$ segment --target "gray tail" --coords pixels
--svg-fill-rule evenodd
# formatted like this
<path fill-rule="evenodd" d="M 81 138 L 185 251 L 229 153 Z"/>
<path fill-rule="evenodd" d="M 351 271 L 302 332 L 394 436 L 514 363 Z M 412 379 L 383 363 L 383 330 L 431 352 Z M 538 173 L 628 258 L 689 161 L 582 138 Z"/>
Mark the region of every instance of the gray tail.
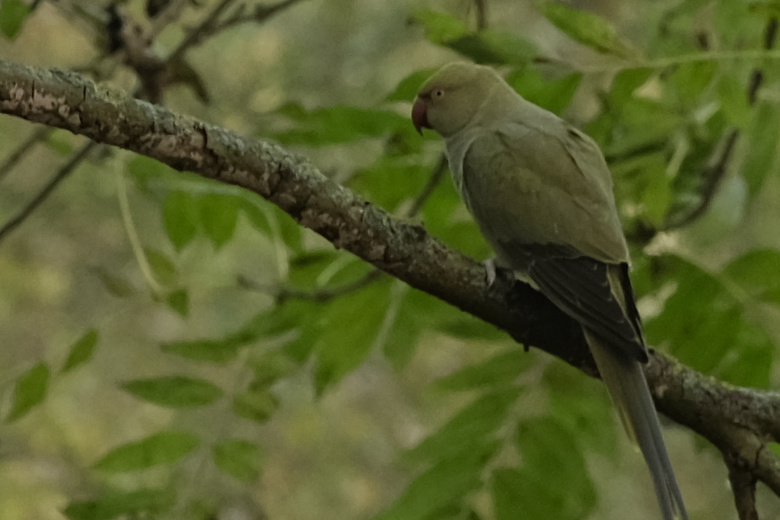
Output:
<path fill-rule="evenodd" d="M 639 361 L 627 357 L 602 344 L 586 331 L 586 336 L 598 368 L 618 411 L 627 433 L 638 445 L 643 455 L 652 477 L 658 502 L 665 520 L 688 519 L 682 496 L 666 449 L 656 411 Z"/>

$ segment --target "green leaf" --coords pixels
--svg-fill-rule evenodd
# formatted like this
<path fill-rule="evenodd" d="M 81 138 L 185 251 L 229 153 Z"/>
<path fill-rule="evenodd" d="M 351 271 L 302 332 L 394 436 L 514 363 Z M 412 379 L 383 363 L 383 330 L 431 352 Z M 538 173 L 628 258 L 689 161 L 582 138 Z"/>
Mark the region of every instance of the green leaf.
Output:
<path fill-rule="evenodd" d="M 763 185 L 765 180 L 778 171 L 778 161 L 777 144 L 780 140 L 780 110 L 776 103 L 771 103 L 760 99 L 752 111 L 751 121 L 747 130 L 747 135 L 744 141 L 748 147 L 744 162 L 740 168 L 741 175 L 746 180 L 751 196 L 755 196 Z"/>
<path fill-rule="evenodd" d="M 581 82 L 583 75 L 579 73 L 573 73 L 554 80 L 543 79 L 537 70 L 525 67 L 520 69 L 514 69 L 506 78 L 507 82 L 524 97 L 528 100 L 559 115 L 569 104 Z"/>
<path fill-rule="evenodd" d="M 541 383 L 547 393 L 550 415 L 566 430 L 577 433 L 577 443 L 590 451 L 595 451 L 604 455 L 617 455 L 616 448 L 622 440 L 623 432 L 617 428 L 618 424 L 606 390 L 600 381 L 585 377 L 582 373 L 568 365 L 561 363 L 553 363 L 546 366 Z"/>
<path fill-rule="evenodd" d="M 61 370 L 64 373 L 69 371 L 89 361 L 93 355 L 99 338 L 98 333 L 95 329 L 89 329 L 84 335 L 71 345 L 68 356 Z"/>
<path fill-rule="evenodd" d="M 238 210 L 239 200 L 236 196 L 211 193 L 200 196 L 197 200 L 199 211 L 199 218 L 202 228 L 217 250 L 224 245 L 232 238 L 235 231 L 238 217 Z"/>
<path fill-rule="evenodd" d="M 119 298 L 125 298 L 137 294 L 137 291 L 131 282 L 121 275 L 110 272 L 105 268 L 100 266 L 92 268 L 92 270 L 98 277 L 105 289 L 112 295 Z"/>
<path fill-rule="evenodd" d="M 167 305 L 178 314 L 183 317 L 189 316 L 189 292 L 185 289 L 179 289 L 171 292 L 166 295 L 165 298 Z"/>
<path fill-rule="evenodd" d="M 485 29 L 478 32 L 464 35 L 458 38 L 447 41 L 444 45 L 477 63 L 496 65 L 510 64 L 515 65 L 528 65 L 538 53 L 536 47 L 526 40 L 513 33 L 491 29 Z"/>
<path fill-rule="evenodd" d="M 376 339 L 384 319 L 386 309 L 389 303 L 389 284 L 387 280 L 380 282 L 376 282 L 364 289 L 339 297 L 322 310 L 319 320 L 323 325 L 316 347 L 317 359 L 315 378 L 315 388 L 320 395 L 327 386 L 337 382 L 361 363 L 369 353 Z"/>
<path fill-rule="evenodd" d="M 773 249 L 759 249 L 747 253 L 728 264 L 723 271 L 724 275 L 739 286 L 739 289 L 751 298 L 764 302 L 780 305 L 780 251 Z"/>
<path fill-rule="evenodd" d="M 229 361 L 235 358 L 239 349 L 243 344 L 237 341 L 232 337 L 228 337 L 224 339 L 211 340 L 176 341 L 162 344 L 160 348 L 164 352 L 194 360 L 221 364 Z"/>
<path fill-rule="evenodd" d="M 175 503 L 175 497 L 167 490 L 144 489 L 128 492 L 113 491 L 93 500 L 72 502 L 65 508 L 64 513 L 69 520 L 109 520 L 121 517 L 124 518 L 143 517 L 147 515 L 151 517 L 159 517 L 172 508 Z"/>
<path fill-rule="evenodd" d="M 550 22 L 572 39 L 601 53 L 607 53 L 626 58 L 634 57 L 637 53 L 620 39 L 613 25 L 605 19 L 593 13 L 573 9 L 553 1 L 546 1 L 539 4 L 540 11 Z"/>
<path fill-rule="evenodd" d="M 765 387 L 769 380 L 772 363 L 757 365 L 750 371 L 744 369 L 745 360 L 774 358 L 774 351 L 769 333 L 748 319 L 742 290 L 735 291 L 726 274 L 712 274 L 680 258 L 669 256 L 663 257 L 664 275 L 669 281 L 657 280 L 656 287 L 668 287 L 672 283 L 675 291 L 666 299 L 662 313 L 646 322 L 645 331 L 650 343 L 658 345 L 668 342 L 670 352 L 681 361 L 703 372 L 738 385 Z M 767 261 L 757 256 L 753 259 L 748 258 L 735 264 L 728 273 L 740 279 L 749 289 L 759 278 L 745 272 L 745 266 L 757 266 Z"/>
<path fill-rule="evenodd" d="M 34 407 L 40 404 L 45 398 L 47 394 L 50 377 L 50 370 L 47 364 L 43 362 L 39 362 L 20 376 L 15 385 L 12 408 L 6 419 L 9 422 L 17 420 L 25 415 Z"/>
<path fill-rule="evenodd" d="M 363 108 L 348 106 L 336 106 L 316 109 L 309 111 L 294 103 L 288 103 L 279 109 L 278 112 L 299 124 L 295 128 L 275 135 L 274 138 L 287 145 L 297 145 L 320 146 L 352 142 L 363 138 L 380 137 L 397 132 L 412 134 L 414 130 L 408 117 L 386 110 Z"/>
<path fill-rule="evenodd" d="M 736 77 L 732 74 L 723 74 L 719 79 L 717 86 L 718 99 L 724 114 L 728 122 L 742 129 L 748 128 L 751 117 L 751 111 L 745 86 L 739 77 Z"/>
<path fill-rule="evenodd" d="M 196 407 L 210 404 L 222 396 L 222 391 L 216 386 L 208 381 L 182 376 L 167 376 L 157 378 L 139 379 L 128 381 L 122 384 L 122 388 L 140 399 L 163 406 L 175 408 Z"/>
<path fill-rule="evenodd" d="M 20 31 L 24 22 L 30 11 L 29 5 L 22 0 L 3 0 L 0 4 L 0 31 L 6 38 L 11 39 L 15 38 Z"/>
<path fill-rule="evenodd" d="M 577 441 L 577 432 L 567 428 L 557 421 L 546 416 L 519 422 L 515 438 L 523 462 L 518 474 L 527 485 L 523 490 L 514 490 L 519 493 L 517 506 L 528 508 L 537 507 L 554 508 L 555 513 L 541 518 L 577 519 L 586 517 L 595 508 L 597 501 L 596 491 L 589 477 L 584 457 Z M 561 486 L 560 482 L 565 482 L 566 486 Z M 532 504 L 539 501 L 544 504 Z"/>
<path fill-rule="evenodd" d="M 452 16 L 442 12 L 430 10 L 414 10 L 411 16 L 412 20 L 421 25 L 424 29 L 426 38 L 433 43 L 443 45 L 468 33 L 468 28 L 464 22 Z"/>
<path fill-rule="evenodd" d="M 462 339 L 497 341 L 506 337 L 506 333 L 498 329 L 493 325 L 470 315 L 463 314 L 453 320 L 442 323 L 438 328 L 443 332 L 451 336 Z"/>
<path fill-rule="evenodd" d="M 169 239 L 178 252 L 189 244 L 196 237 L 198 230 L 198 206 L 194 197 L 186 191 L 175 191 L 168 194 L 164 202 L 162 215 L 164 228 Z"/>
<path fill-rule="evenodd" d="M 171 464 L 185 457 L 197 448 L 199 441 L 195 435 L 186 432 L 168 431 L 155 434 L 138 441 L 125 444 L 113 449 L 99 460 L 95 465 L 96 469 L 109 473 L 118 473 L 143 469 L 163 464 Z"/>
<path fill-rule="evenodd" d="M 261 450 L 255 443 L 246 440 L 236 439 L 231 439 L 222 442 L 214 446 L 212 452 L 215 463 L 220 470 L 246 483 L 250 483 L 256 480 L 260 476 Z"/>
<path fill-rule="evenodd" d="M 462 504 L 466 494 L 480 485 L 480 474 L 487 458 L 498 446 L 494 444 L 481 451 L 474 451 L 440 461 L 419 476 L 407 487 L 399 498 L 386 510 L 372 519 L 374 520 L 427 520 L 443 509 Z"/>
<path fill-rule="evenodd" d="M 232 405 L 233 410 L 236 415 L 253 421 L 259 423 L 263 423 L 267 421 L 279 407 L 279 402 L 277 397 L 269 390 L 256 389 L 251 389 L 234 397 Z"/>
<path fill-rule="evenodd" d="M 396 101 L 407 102 L 413 102 L 424 81 L 434 73 L 435 69 L 422 69 L 414 72 L 407 76 L 399 82 L 395 89 L 385 98 L 385 101 L 392 102 Z"/>
<path fill-rule="evenodd" d="M 506 420 L 508 415 L 508 411 L 519 395 L 521 391 L 518 387 L 509 387 L 486 393 L 461 410 L 444 425 L 425 439 L 417 446 L 407 453 L 410 457 L 431 462 L 453 458 L 464 454 L 483 450 L 485 446 L 492 445 L 495 441 L 495 434 Z"/>
<path fill-rule="evenodd" d="M 171 284 L 176 280 L 177 270 L 176 266 L 172 260 L 162 252 L 156 249 L 148 248 L 144 248 L 144 253 L 156 279 L 161 283 L 165 285 Z"/>
<path fill-rule="evenodd" d="M 430 177 L 430 167 L 420 161 L 419 155 L 397 157 L 383 154 L 376 162 L 364 168 L 359 169 L 349 181 L 349 187 L 381 207 L 391 210 L 399 207 L 402 203 L 410 201 L 415 194 L 420 193 Z"/>
<path fill-rule="evenodd" d="M 482 387 L 501 386 L 515 381 L 532 363 L 536 357 L 517 348 L 513 348 L 508 350 L 501 352 L 486 360 L 476 364 L 470 365 L 459 371 L 437 380 L 435 384 L 437 388 L 456 391 L 471 390 Z"/>

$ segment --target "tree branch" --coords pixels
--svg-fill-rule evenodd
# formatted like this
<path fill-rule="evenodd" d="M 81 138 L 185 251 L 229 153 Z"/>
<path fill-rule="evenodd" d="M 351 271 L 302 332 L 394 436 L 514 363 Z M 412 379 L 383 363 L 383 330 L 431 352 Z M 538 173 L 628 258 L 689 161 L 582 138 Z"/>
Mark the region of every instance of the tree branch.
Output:
<path fill-rule="evenodd" d="M 432 238 L 421 225 L 396 219 L 392 215 L 325 177 L 311 163 L 273 143 L 255 140 L 136 99 L 97 86 L 75 74 L 53 69 L 33 68 L 0 60 L 0 112 L 84 135 L 97 142 L 116 146 L 156 159 L 172 167 L 251 190 L 283 209 L 296 221 L 389 274 L 508 332 L 519 343 L 540 348 L 593 376 L 596 371 L 579 326 L 536 291 L 501 272 L 494 286 L 486 286 L 484 266 Z M 738 468 L 763 482 L 780 495 L 780 461 L 766 448 L 769 441 L 780 441 L 780 394 L 730 386 L 705 376 L 664 355 L 652 351 L 646 374 L 659 411 L 702 435 L 720 449 L 731 468 Z"/>

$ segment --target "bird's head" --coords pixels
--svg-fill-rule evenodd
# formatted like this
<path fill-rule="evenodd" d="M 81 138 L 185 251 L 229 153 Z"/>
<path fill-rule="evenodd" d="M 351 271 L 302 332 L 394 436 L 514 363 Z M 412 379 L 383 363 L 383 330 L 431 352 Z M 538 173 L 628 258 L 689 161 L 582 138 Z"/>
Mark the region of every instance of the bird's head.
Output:
<path fill-rule="evenodd" d="M 458 132 L 471 122 L 485 100 L 496 86 L 508 86 L 492 68 L 463 62 L 455 62 L 444 66 L 423 84 L 418 94 L 412 110 L 412 120 L 418 132 L 422 133 L 422 128 L 431 128 L 445 138 Z"/>

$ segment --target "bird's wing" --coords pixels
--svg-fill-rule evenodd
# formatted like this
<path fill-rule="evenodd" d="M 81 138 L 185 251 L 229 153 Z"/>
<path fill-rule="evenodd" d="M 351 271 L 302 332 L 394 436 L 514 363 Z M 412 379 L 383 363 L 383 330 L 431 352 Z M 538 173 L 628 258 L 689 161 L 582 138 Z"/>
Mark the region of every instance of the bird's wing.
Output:
<path fill-rule="evenodd" d="M 527 276 L 552 301 L 609 346 L 625 352 L 631 359 L 643 360 L 647 358 L 628 274 L 628 252 L 617 215 L 608 170 L 594 142 L 570 127 L 555 128 L 548 132 L 513 122 L 492 130 L 484 129 L 471 140 L 462 163 L 462 194 L 476 221 L 502 261 Z"/>

